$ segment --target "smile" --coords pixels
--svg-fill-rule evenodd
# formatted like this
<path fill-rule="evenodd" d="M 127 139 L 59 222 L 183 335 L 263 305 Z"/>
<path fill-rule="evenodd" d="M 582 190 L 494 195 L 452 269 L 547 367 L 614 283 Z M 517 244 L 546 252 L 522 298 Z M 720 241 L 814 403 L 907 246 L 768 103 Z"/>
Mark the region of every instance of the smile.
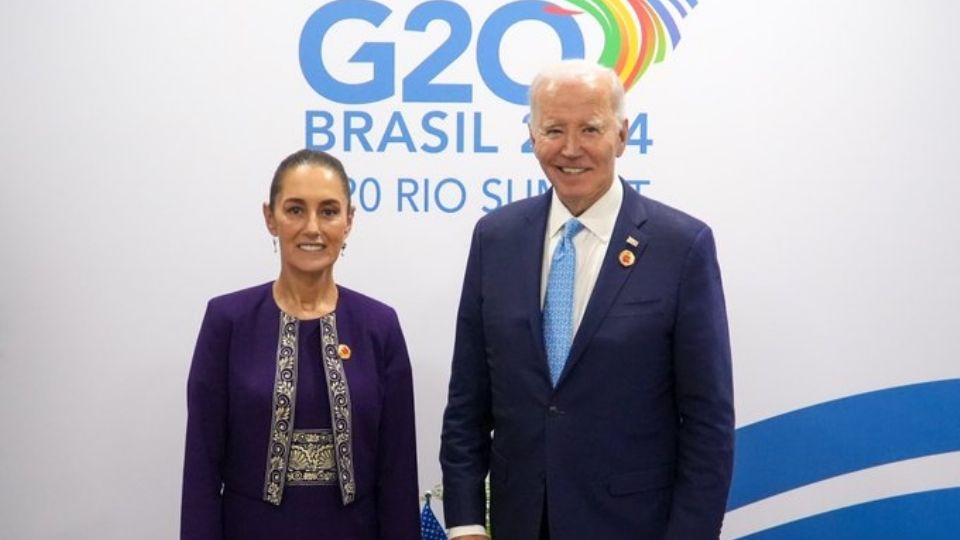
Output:
<path fill-rule="evenodd" d="M 306 243 L 304 244 L 298 244 L 298 248 L 305 251 L 315 252 L 323 250 L 326 247 L 322 244 L 310 243 Z"/>
<path fill-rule="evenodd" d="M 558 168 L 564 173 L 567 174 L 580 174 L 586 171 L 588 169 L 584 168 L 561 167 Z"/>

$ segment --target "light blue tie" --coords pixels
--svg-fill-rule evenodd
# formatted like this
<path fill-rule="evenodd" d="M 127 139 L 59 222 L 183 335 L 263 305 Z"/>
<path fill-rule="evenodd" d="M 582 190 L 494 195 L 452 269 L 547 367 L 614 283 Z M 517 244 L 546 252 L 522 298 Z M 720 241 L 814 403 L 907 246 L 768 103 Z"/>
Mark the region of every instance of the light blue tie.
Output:
<path fill-rule="evenodd" d="M 576 263 L 576 250 L 572 240 L 584 227 L 577 219 L 572 218 L 565 224 L 562 238 L 555 249 L 551 262 L 545 296 L 543 319 L 544 338 L 552 384 L 555 386 L 566 363 L 571 345 L 573 333 L 573 303 Z"/>

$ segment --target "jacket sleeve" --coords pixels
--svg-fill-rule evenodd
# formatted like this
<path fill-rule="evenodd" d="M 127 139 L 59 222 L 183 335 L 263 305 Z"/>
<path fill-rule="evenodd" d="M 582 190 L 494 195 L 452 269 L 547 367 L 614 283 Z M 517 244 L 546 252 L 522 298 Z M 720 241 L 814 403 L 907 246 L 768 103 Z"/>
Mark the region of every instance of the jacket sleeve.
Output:
<path fill-rule="evenodd" d="M 680 417 L 680 425 L 677 446 L 677 475 L 666 538 L 671 539 L 714 539 L 719 537 L 732 473 L 734 434 L 734 413 L 731 359 L 725 303 L 712 233 L 705 225 L 697 235 L 686 258 L 679 286 L 673 345 L 675 396 Z"/>
<path fill-rule="evenodd" d="M 383 392 L 379 431 L 379 445 L 377 455 L 377 471 L 376 490 L 380 537 L 384 539 L 419 540 L 420 532 L 418 509 L 418 485 L 413 384 L 409 357 L 403 334 L 395 313 L 391 312 L 392 320 L 384 348 Z"/>
<path fill-rule="evenodd" d="M 231 326 L 225 316 L 217 311 L 212 301 L 207 307 L 195 348 L 187 384 L 187 404 L 188 412 L 181 509 L 181 540 L 219 540 L 223 537 L 221 508 L 224 448 L 226 439 L 228 398 L 227 371 Z"/>
<path fill-rule="evenodd" d="M 481 270 L 481 234 L 479 223 L 474 232 L 466 269 L 458 313 L 447 405 L 444 414 L 440 458 L 443 474 L 444 494 L 443 498 L 446 527 L 482 524 L 486 522 L 486 501 L 485 480 L 489 467 L 492 421 L 490 380 L 487 366 L 482 315 Z"/>

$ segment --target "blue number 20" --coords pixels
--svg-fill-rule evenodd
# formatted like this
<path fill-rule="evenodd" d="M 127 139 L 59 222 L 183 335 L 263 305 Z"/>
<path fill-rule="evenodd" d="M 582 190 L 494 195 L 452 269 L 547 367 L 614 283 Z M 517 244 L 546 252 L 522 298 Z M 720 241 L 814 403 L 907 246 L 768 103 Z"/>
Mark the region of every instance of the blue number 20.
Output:
<path fill-rule="evenodd" d="M 374 0 L 335 0 L 318 9 L 306 22 L 300 38 L 300 59 L 301 69 L 310 86 L 319 94 L 339 103 L 352 104 L 369 103 L 389 98 L 395 94 L 395 44 L 388 42 L 365 42 L 351 58 L 349 62 L 373 64 L 373 77 L 368 81 L 352 85 L 336 80 L 324 66 L 321 54 L 326 34 L 337 22 L 350 19 L 364 20 L 378 28 L 392 11 Z M 507 30 L 518 22 L 530 20 L 543 22 L 552 28 L 561 39 L 562 58 L 584 58 L 583 34 L 571 17 L 548 13 L 544 8 L 551 5 L 543 0 L 520 0 L 504 5 L 493 12 L 478 34 L 476 59 L 481 77 L 489 89 L 500 98 L 515 104 L 526 104 L 527 87 L 509 78 L 504 71 L 499 55 L 501 42 Z M 431 82 L 464 53 L 470 42 L 472 30 L 469 14 L 458 4 L 445 0 L 432 0 L 415 7 L 406 21 L 405 30 L 423 32 L 434 19 L 446 22 L 450 29 L 450 37 L 403 79 L 403 102 L 463 103 L 472 101 L 472 86 L 468 84 L 442 84 Z"/>
<path fill-rule="evenodd" d="M 505 101 L 520 105 L 526 105 L 528 87 L 512 80 L 504 72 L 500 57 L 500 45 L 506 31 L 516 23 L 527 20 L 534 20 L 542 22 L 553 28 L 561 40 L 561 53 L 563 59 L 584 58 L 584 43 L 582 33 L 572 17 L 547 13 L 544 8 L 552 4 L 541 0 L 523 0 L 504 5 L 492 13 L 479 32 L 477 46 L 477 61 L 481 77 L 492 92 Z"/>
<path fill-rule="evenodd" d="M 466 11 L 459 5 L 448 1 L 436 0 L 419 5 L 410 13 L 404 29 L 422 32 L 426 30 L 428 24 L 434 20 L 442 20 L 448 23 L 450 30 L 449 38 L 442 44 L 403 80 L 403 102 L 456 102 L 460 103 L 472 101 L 472 86 L 468 84 L 429 84 L 433 79 L 461 55 L 469 45 L 471 33 L 471 21 Z"/>

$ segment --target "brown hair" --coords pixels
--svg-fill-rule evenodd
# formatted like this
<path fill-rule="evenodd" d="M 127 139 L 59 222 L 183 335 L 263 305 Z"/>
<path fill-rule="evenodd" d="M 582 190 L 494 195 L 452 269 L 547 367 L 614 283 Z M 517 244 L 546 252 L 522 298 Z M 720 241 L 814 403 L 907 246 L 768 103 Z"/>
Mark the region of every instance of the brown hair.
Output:
<path fill-rule="evenodd" d="M 276 198 L 281 191 L 283 175 L 289 170 L 302 165 L 309 165 L 323 167 L 336 173 L 342 184 L 347 201 L 347 208 L 351 207 L 349 181 L 342 162 L 326 152 L 308 149 L 302 149 L 286 157 L 278 166 L 275 172 L 270 186 L 269 205 L 270 211 L 274 210 Z"/>

